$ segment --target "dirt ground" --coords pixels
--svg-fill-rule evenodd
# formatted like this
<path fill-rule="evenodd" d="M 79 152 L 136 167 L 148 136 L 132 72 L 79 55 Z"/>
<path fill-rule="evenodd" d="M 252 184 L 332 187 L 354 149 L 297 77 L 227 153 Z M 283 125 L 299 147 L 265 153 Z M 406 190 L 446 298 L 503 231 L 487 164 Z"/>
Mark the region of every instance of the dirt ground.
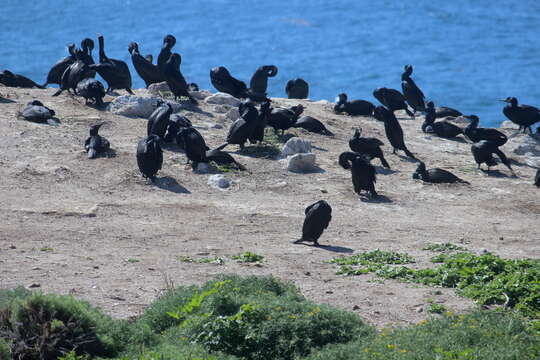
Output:
<path fill-rule="evenodd" d="M 392 155 L 382 124 L 374 119 L 333 114 L 329 103 L 278 99 L 273 99 L 274 106 L 304 104 L 306 113 L 323 121 L 336 136 L 327 137 L 297 129 L 286 131 L 311 141 L 321 171 L 307 174 L 288 173 L 281 161 L 238 153 L 236 145 L 227 148 L 250 171 L 224 174 L 234 182 L 228 190 L 215 189 L 207 184 L 209 174 L 197 174 L 185 165 L 185 155 L 178 151 L 166 151 L 158 186 L 150 185 L 139 175 L 135 155 L 136 143 L 146 132 L 146 119 L 119 116 L 85 106 L 83 100 L 66 94 L 53 98 L 54 89 L 38 90 L 0 88 L 0 93 L 9 100 L 0 101 L 0 288 L 22 285 L 47 292 L 70 294 L 88 301 L 116 317 L 136 316 L 168 286 L 201 283 L 221 273 L 272 275 L 294 282 L 309 299 L 354 311 L 371 323 L 380 326 L 417 322 L 427 317 L 428 297 L 453 310 L 460 311 L 475 305 L 469 300 L 457 296 L 453 290 L 443 289 L 439 296 L 431 288 L 394 281 L 380 281 L 374 276 L 343 277 L 335 274 L 337 267 L 325 262 L 340 255 L 378 249 L 406 252 L 418 258 L 417 267 L 432 266 L 428 259 L 435 254 L 421 249 L 429 242 L 449 242 L 461 245 L 477 253 L 486 250 L 507 258 L 540 257 L 540 192 L 531 184 L 536 168 L 526 165 L 523 157 L 506 152 L 514 160 L 515 178 L 502 165 L 489 176 L 477 171 L 466 141 L 450 141 L 423 134 L 420 129 L 421 119 L 413 120 L 398 112 L 409 149 L 430 167 L 446 168 L 472 185 L 429 185 L 410 178 L 417 164 L 402 156 Z M 337 165 L 338 154 L 346 150 L 354 128 L 363 127 L 364 136 L 376 136 L 386 143 L 384 151 L 393 171 L 384 170 L 375 159 L 378 173 L 376 188 L 382 199 L 373 201 L 353 193 L 350 173 Z M 306 206 L 320 199 L 328 200 L 333 209 L 333 220 L 320 240 L 321 248 L 290 244 L 300 234 Z M 212 148 L 222 143 L 230 123 L 215 111 L 216 106 L 201 102 L 200 111 L 186 113 Z M 36 124 L 16 119 L 16 112 L 34 97 L 55 110 L 61 122 L 60 126 Z M 100 133 L 110 140 L 116 156 L 87 160 L 83 147 L 90 125 L 105 121 Z M 248 251 L 265 256 L 262 265 L 241 265 L 228 257 Z M 205 257 L 219 256 L 225 259 L 224 265 L 181 262 L 178 256 Z M 224 127 L 219 130 L 208 125 L 217 123 Z M 137 90 L 138 95 L 146 95 L 146 90 Z"/>

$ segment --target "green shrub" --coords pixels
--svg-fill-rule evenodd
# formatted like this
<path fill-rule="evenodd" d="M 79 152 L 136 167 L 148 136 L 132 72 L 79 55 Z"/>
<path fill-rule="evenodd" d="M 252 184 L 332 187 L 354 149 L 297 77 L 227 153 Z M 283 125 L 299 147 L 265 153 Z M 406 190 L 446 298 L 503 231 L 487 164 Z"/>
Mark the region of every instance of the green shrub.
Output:
<path fill-rule="evenodd" d="M 242 263 L 259 263 L 263 261 L 264 260 L 264 256 L 253 253 L 248 251 L 241 254 L 232 256 L 231 258 L 236 261 Z"/>
<path fill-rule="evenodd" d="M 371 328 L 365 325 L 357 315 L 323 305 L 319 306 L 307 301 L 292 285 L 281 282 L 271 277 L 254 277 L 242 278 L 231 276 L 208 282 L 200 289 L 194 291 L 189 301 L 180 304 L 175 311 L 170 311 L 169 315 L 179 322 L 180 326 L 171 330 L 179 341 L 187 341 L 197 343 L 214 352 L 221 352 L 248 359 L 292 359 L 307 355 L 313 349 L 332 343 L 344 343 L 371 333 Z"/>
<path fill-rule="evenodd" d="M 8 308 L 14 301 L 21 300 L 26 298 L 32 294 L 32 292 L 25 288 L 21 286 L 13 289 L 0 289 L 0 310 Z"/>
<path fill-rule="evenodd" d="M 13 302 L 11 306 L 3 312 L 0 327 L 8 340 L 13 344 L 11 349 L 14 358 L 53 360 L 67 352 L 74 350 L 77 355 L 89 354 L 94 355 L 111 355 L 120 349 L 120 345 L 115 344 L 109 330 L 114 327 L 114 321 L 101 313 L 84 302 L 77 300 L 70 296 L 46 295 L 35 293 L 21 300 Z"/>
<path fill-rule="evenodd" d="M 12 358 L 9 344 L 1 337 L 0 338 L 0 359 L 3 360 L 7 360 Z"/>
<path fill-rule="evenodd" d="M 306 360 L 370 360 L 374 359 L 407 360 L 527 360 L 539 359 L 540 354 L 540 339 L 526 329 L 526 321 L 514 314 L 507 312 L 483 311 L 477 311 L 467 315 L 446 315 L 440 318 L 422 322 L 417 325 L 391 330 L 383 330 L 374 338 L 356 341 L 342 345 L 331 345 L 309 356 Z"/>

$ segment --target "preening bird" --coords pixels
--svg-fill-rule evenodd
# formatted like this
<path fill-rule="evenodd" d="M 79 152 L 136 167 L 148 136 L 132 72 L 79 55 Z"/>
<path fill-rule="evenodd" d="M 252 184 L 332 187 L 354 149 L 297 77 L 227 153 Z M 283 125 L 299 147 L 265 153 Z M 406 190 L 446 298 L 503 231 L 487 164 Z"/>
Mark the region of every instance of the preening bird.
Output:
<path fill-rule="evenodd" d="M 463 133 L 463 130 L 458 126 L 446 121 L 439 121 L 435 122 L 436 116 L 436 111 L 434 107 L 434 103 L 430 100 L 427 104 L 425 119 L 421 127 L 422 131 L 426 133 L 432 133 L 438 136 L 443 138 L 450 139 L 455 137 Z"/>
<path fill-rule="evenodd" d="M 475 143 L 471 146 L 471 151 L 480 171 L 481 169 L 481 164 L 485 163 L 488 167 L 487 171 L 489 172 L 491 166 L 497 166 L 497 163 L 493 157 L 493 154 L 496 154 L 507 168 L 514 174 L 509 161 L 506 156 L 498 147 L 496 143 L 491 141 L 486 140 L 482 140 Z"/>
<path fill-rule="evenodd" d="M 468 182 L 461 179 L 450 172 L 446 170 L 438 168 L 427 169 L 424 163 L 420 161 L 418 166 L 416 170 L 413 174 L 413 179 L 419 179 L 425 182 L 434 183 L 462 183 L 469 184 Z"/>
<path fill-rule="evenodd" d="M 349 146 L 352 151 L 367 156 L 370 160 L 374 158 L 378 158 L 383 166 L 390 169 L 390 165 L 389 165 L 384 157 L 382 149 L 380 147 L 384 145 L 384 143 L 378 139 L 371 137 L 361 137 L 362 130 L 361 128 L 357 128 L 353 136 L 349 141 Z"/>
<path fill-rule="evenodd" d="M 371 102 L 364 100 L 356 100 L 348 101 L 348 96 L 344 93 L 340 93 L 336 99 L 336 103 L 334 107 L 334 112 L 338 114 L 344 112 L 352 116 L 372 116 L 375 106 Z"/>
<path fill-rule="evenodd" d="M 376 173 L 375 169 L 364 155 L 352 152 L 342 152 L 339 157 L 339 164 L 345 169 L 350 169 L 351 171 L 353 187 L 355 192 L 360 195 L 362 190 L 368 191 L 371 197 L 377 197 L 378 195 L 375 189 L 374 185 L 376 182 Z"/>
<path fill-rule="evenodd" d="M 328 226 L 332 218 L 331 214 L 332 210 L 331 206 L 324 200 L 320 200 L 308 206 L 305 210 L 305 217 L 302 229 L 302 236 L 300 239 L 293 241 L 293 243 L 306 242 L 313 242 L 313 246 L 319 246 L 318 241 L 323 232 Z"/>
<path fill-rule="evenodd" d="M 156 135 L 150 135 L 140 140 L 137 146 L 137 152 L 136 154 L 138 167 L 143 177 L 148 178 L 153 182 L 155 181 L 156 175 L 162 167 L 163 159 L 163 152 L 160 145 L 160 138 Z"/>
<path fill-rule="evenodd" d="M 425 111 L 425 97 L 423 93 L 411 77 L 410 77 L 413 71 L 413 65 L 405 65 L 403 73 L 401 77 L 402 83 L 401 82 L 404 97 L 408 104 L 413 108 L 414 112 L 419 111 Z"/>
<path fill-rule="evenodd" d="M 89 65 L 89 68 L 98 72 L 101 77 L 106 81 L 108 86 L 107 94 L 116 89 L 125 89 L 128 93 L 134 95 L 131 89 L 132 85 L 132 78 L 127 64 L 123 61 L 115 59 L 109 58 L 106 56 L 104 46 L 104 39 L 103 35 L 98 35 L 99 51 L 99 63 L 97 64 Z"/>
<path fill-rule="evenodd" d="M 478 128 L 479 118 L 475 115 L 469 115 L 464 117 L 470 120 L 470 124 L 467 125 L 463 131 L 464 135 L 470 140 L 474 143 L 478 142 L 482 140 L 487 140 L 492 142 L 497 146 L 501 146 L 505 144 L 508 140 L 507 136 L 503 133 L 495 129 L 487 128 Z"/>
<path fill-rule="evenodd" d="M 109 141 L 105 138 L 99 135 L 99 130 L 103 123 L 102 123 L 91 126 L 89 133 L 90 136 L 86 139 L 85 144 L 85 149 L 88 155 L 88 159 L 95 159 L 98 155 L 103 153 L 110 149 L 110 145 Z"/>

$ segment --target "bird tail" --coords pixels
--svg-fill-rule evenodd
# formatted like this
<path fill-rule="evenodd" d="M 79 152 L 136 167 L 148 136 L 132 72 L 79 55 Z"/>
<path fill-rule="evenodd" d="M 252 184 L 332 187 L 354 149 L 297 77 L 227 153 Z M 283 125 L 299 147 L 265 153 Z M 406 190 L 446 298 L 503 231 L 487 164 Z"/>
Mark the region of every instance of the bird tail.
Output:
<path fill-rule="evenodd" d="M 322 135 L 330 136 L 334 136 L 334 133 L 333 133 L 327 129 L 324 129 L 322 133 L 324 134 Z"/>
<path fill-rule="evenodd" d="M 495 152 L 501 160 L 506 167 L 514 174 L 514 172 L 507 157 L 506 156 L 501 150 L 497 149 L 496 148 Z"/>
<path fill-rule="evenodd" d="M 61 94 L 63 90 L 64 89 L 60 88 L 51 96 L 57 96 Z"/>
<path fill-rule="evenodd" d="M 386 168 L 390 169 L 390 166 L 384 157 L 384 156 L 381 155 L 380 160 L 382 165 Z"/>
<path fill-rule="evenodd" d="M 216 148 L 211 151 L 220 151 L 224 149 L 225 147 L 229 145 L 230 144 L 226 142 L 226 143 L 220 145 Z"/>
<path fill-rule="evenodd" d="M 462 179 L 459 179 L 458 182 L 461 183 L 468 185 L 469 185 L 471 184 L 467 181 Z"/>

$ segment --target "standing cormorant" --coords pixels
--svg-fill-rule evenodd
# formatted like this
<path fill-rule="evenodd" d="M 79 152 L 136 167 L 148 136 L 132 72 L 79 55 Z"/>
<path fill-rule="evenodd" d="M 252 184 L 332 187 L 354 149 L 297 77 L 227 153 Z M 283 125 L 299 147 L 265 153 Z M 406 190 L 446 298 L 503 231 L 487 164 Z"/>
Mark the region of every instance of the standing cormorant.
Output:
<path fill-rule="evenodd" d="M 170 57 L 165 64 L 164 75 L 165 73 L 165 79 L 170 89 L 174 96 L 175 100 L 179 97 L 184 97 L 188 98 L 191 103 L 195 104 L 199 103 L 188 93 L 188 86 L 186 81 L 183 75 L 180 70 L 181 56 L 177 53 L 173 53 Z"/>
<path fill-rule="evenodd" d="M 171 48 L 172 49 L 176 43 L 176 38 L 171 34 L 165 36 L 163 40 L 163 44 L 157 59 L 157 65 L 163 79 L 165 79 L 165 69 L 166 63 L 169 59 L 172 54 Z"/>
<path fill-rule="evenodd" d="M 198 163 L 202 162 L 207 163 L 208 161 L 206 157 L 206 151 L 209 150 L 202 135 L 195 129 L 191 127 L 187 127 L 189 128 L 184 128 L 179 132 L 178 136 L 181 137 L 184 144 L 184 148 L 187 159 L 192 162 L 192 167 L 195 169 Z"/>
<path fill-rule="evenodd" d="M 266 94 L 268 82 L 268 78 L 276 76 L 278 72 L 278 68 L 274 65 L 265 65 L 258 68 L 253 75 L 250 81 L 250 87 L 248 91 L 248 96 L 254 101 L 261 102 L 266 100 Z"/>
<path fill-rule="evenodd" d="M 463 132 L 466 137 L 474 143 L 478 142 L 482 140 L 488 140 L 492 142 L 497 146 L 501 146 L 505 144 L 508 139 L 506 135 L 499 131 L 495 129 L 487 128 L 478 128 L 479 118 L 475 115 L 469 115 L 464 117 L 470 120 L 470 124 L 466 126 Z"/>
<path fill-rule="evenodd" d="M 64 90 L 73 90 L 76 94 L 76 89 L 79 82 L 86 78 L 91 77 L 91 70 L 90 70 L 87 62 L 88 60 L 84 55 L 83 51 L 78 48 L 75 52 L 76 61 L 67 68 L 62 75 L 60 86 L 59 89 L 51 96 L 57 96 L 61 94 Z"/>
<path fill-rule="evenodd" d="M 298 78 L 293 80 L 289 80 L 286 85 L 286 92 L 289 99 L 304 99 L 308 98 L 309 92 L 309 85 L 303 78 Z"/>
<path fill-rule="evenodd" d="M 163 140 L 169 124 L 169 118 L 173 111 L 171 104 L 159 100 L 157 108 L 154 110 L 148 119 L 147 128 L 147 134 L 148 136 L 152 134 L 159 136 Z"/>
<path fill-rule="evenodd" d="M 62 75 L 67 68 L 76 61 L 75 54 L 76 45 L 72 43 L 68 45 L 68 52 L 70 55 L 60 60 L 53 65 L 49 71 L 47 77 L 46 82 L 41 86 L 45 88 L 49 84 L 60 84 Z"/>
<path fill-rule="evenodd" d="M 375 189 L 374 185 L 376 182 L 376 172 L 374 167 L 370 163 L 367 157 L 361 154 L 352 152 L 342 152 L 339 157 L 339 164 L 345 169 L 351 169 L 353 187 L 355 192 L 360 195 L 362 190 L 368 191 L 371 197 L 377 197 L 378 195 Z"/>
<path fill-rule="evenodd" d="M 404 71 L 401 77 L 402 83 L 401 82 L 404 97 L 408 104 L 413 108 L 414 112 L 419 111 L 425 111 L 425 97 L 423 93 L 410 76 L 413 71 L 413 65 L 405 65 Z"/>
<path fill-rule="evenodd" d="M 160 144 L 160 138 L 156 135 L 150 135 L 140 140 L 137 146 L 137 152 L 136 154 L 138 167 L 143 177 L 151 179 L 154 183 L 157 172 L 161 169 L 163 161 L 163 153 Z"/>
<path fill-rule="evenodd" d="M 401 109 L 405 110 L 409 116 L 414 118 L 414 114 L 408 109 L 404 96 L 397 90 L 383 87 L 384 88 L 378 88 L 373 91 L 373 95 L 382 105 L 386 106 L 389 110 L 393 112 Z"/>
<path fill-rule="evenodd" d="M 150 61 L 142 56 L 139 52 L 138 45 L 135 41 L 129 44 L 128 50 L 131 55 L 132 62 L 134 67 L 136 71 L 139 75 L 144 81 L 147 87 L 154 83 L 159 83 L 165 81 L 164 77 L 160 74 L 159 68 Z"/>
<path fill-rule="evenodd" d="M 261 104 L 260 108 L 258 112 L 258 116 L 256 124 L 252 132 L 248 138 L 251 143 L 262 142 L 264 139 L 264 134 L 265 130 L 271 110 L 270 105 L 270 99 Z"/>
<path fill-rule="evenodd" d="M 540 122 L 540 110 L 537 108 L 529 105 L 519 104 L 517 98 L 513 97 L 508 97 L 502 101 L 508 103 L 503 109 L 503 113 L 509 120 L 518 125 L 520 130 L 522 129 L 525 134 L 527 128 L 532 135 L 531 125 Z"/>
<path fill-rule="evenodd" d="M 378 158 L 383 166 L 390 169 L 390 166 L 387 162 L 380 147 L 384 145 L 384 143 L 378 139 L 375 138 L 361 137 L 362 128 L 357 128 L 353 136 L 349 141 L 349 146 L 352 151 L 367 156 L 370 160 L 374 158 Z"/>
<path fill-rule="evenodd" d="M 408 156 L 415 159 L 414 155 L 408 150 L 404 142 L 403 130 L 400 125 L 393 112 L 382 106 L 375 107 L 374 114 L 375 118 L 379 120 L 384 122 L 385 132 L 388 139 L 390 143 L 393 147 L 393 153 L 396 154 L 396 150 L 403 150 L 406 154 Z"/>
<path fill-rule="evenodd" d="M 336 104 L 334 107 L 334 113 L 340 113 L 344 112 L 352 116 L 371 116 L 375 107 L 371 102 L 364 100 L 357 100 L 347 101 L 347 94 L 341 92 L 336 99 Z"/>
<path fill-rule="evenodd" d="M 239 105 L 240 118 L 235 121 L 230 127 L 227 136 L 226 142 L 216 149 L 221 150 L 229 144 L 236 144 L 240 146 L 240 150 L 243 150 L 245 143 L 252 134 L 258 123 L 259 119 L 259 113 L 251 101 L 244 101 Z"/>
<path fill-rule="evenodd" d="M 305 217 L 302 229 L 302 237 L 299 239 L 292 242 L 295 244 L 301 242 L 313 242 L 313 246 L 319 246 L 318 240 L 324 231 L 328 226 L 332 218 L 331 214 L 332 210 L 331 206 L 324 200 L 320 200 L 308 206 L 305 210 Z"/>
<path fill-rule="evenodd" d="M 100 107 L 104 105 L 103 98 L 106 93 L 103 84 L 95 78 L 88 77 L 80 81 L 79 81 L 76 87 L 76 91 L 77 95 L 82 96 L 85 100 L 85 104 L 88 105 L 88 100 L 91 98 L 96 106 Z"/>
<path fill-rule="evenodd" d="M 108 93 L 116 89 L 125 89 L 128 93 L 134 95 L 131 89 L 132 85 L 131 75 L 127 65 L 124 61 L 108 58 L 105 53 L 104 46 L 104 39 L 103 35 L 98 35 L 99 47 L 99 64 L 89 65 L 89 68 L 97 71 L 102 78 L 106 81 L 108 86 L 107 93 Z"/>
<path fill-rule="evenodd" d="M 493 154 L 497 154 L 505 166 L 514 174 L 509 161 L 505 155 L 498 147 L 496 143 L 491 141 L 486 140 L 482 140 L 475 143 L 471 146 L 471 151 L 476 162 L 478 166 L 478 169 L 482 170 L 480 166 L 484 162 L 488 167 L 488 173 L 491 166 L 497 166 L 497 163 L 493 157 Z"/>

